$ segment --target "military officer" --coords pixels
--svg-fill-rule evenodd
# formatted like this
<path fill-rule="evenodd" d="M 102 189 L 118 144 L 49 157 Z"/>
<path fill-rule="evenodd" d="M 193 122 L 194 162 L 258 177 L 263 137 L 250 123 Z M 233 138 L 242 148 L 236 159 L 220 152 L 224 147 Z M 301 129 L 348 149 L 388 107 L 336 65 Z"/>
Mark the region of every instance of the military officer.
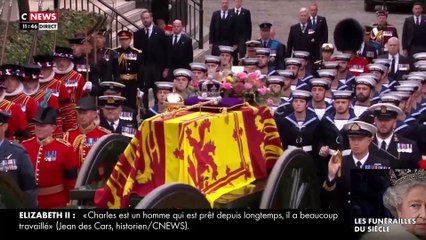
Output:
<path fill-rule="evenodd" d="M 119 96 L 108 95 L 104 96 L 99 96 L 99 104 L 102 109 L 102 114 L 100 118 L 100 126 L 111 131 L 113 133 L 118 133 L 128 137 L 134 137 L 137 130 L 135 125 L 132 122 L 120 119 L 120 115 L 122 110 L 121 107 L 125 101 L 125 97 Z"/>
<path fill-rule="evenodd" d="M 350 187 L 351 171 L 353 169 L 387 169 L 391 166 L 388 160 L 380 158 L 380 157 L 369 151 L 369 147 L 372 142 L 372 138 L 376 133 L 377 129 L 374 125 L 360 121 L 352 121 L 344 125 L 344 128 L 347 132 L 349 139 L 351 154 L 343 157 L 343 159 L 334 156 L 330 158 L 328 165 L 328 172 L 323 187 L 326 192 L 325 198 L 330 208 L 339 209 L 344 209 L 348 208 L 348 199 Z"/>
<path fill-rule="evenodd" d="M 244 58 L 255 58 L 256 56 L 256 48 L 262 47 L 260 41 L 254 40 L 250 40 L 245 43 L 246 45 L 246 54 Z M 242 57 L 240 60 L 243 59 Z"/>
<path fill-rule="evenodd" d="M 277 40 L 271 39 L 271 31 L 272 23 L 266 22 L 264 22 L 259 25 L 261 38 L 259 39 L 258 40 L 263 48 L 267 48 L 271 49 L 270 55 L 271 57 L 269 62 L 270 70 L 274 70 L 283 69 L 284 67 L 284 54 L 286 51 L 285 45 Z"/>
<path fill-rule="evenodd" d="M 394 131 L 396 124 L 398 115 L 402 114 L 402 110 L 398 107 L 389 103 L 378 103 L 369 107 L 369 111 L 373 113 L 375 117 L 374 122 L 377 128 L 377 132 L 373 139 L 373 143 L 370 147 L 370 151 L 377 151 L 381 154 L 383 158 L 388 158 L 393 168 L 404 169 L 415 169 L 419 167 L 419 161 L 422 159 L 416 142 L 397 135 Z"/>
<path fill-rule="evenodd" d="M 97 82 L 108 81 L 120 81 L 120 72 L 118 64 L 118 56 L 117 52 L 113 50 L 106 47 L 106 39 L 107 29 L 100 29 L 96 34 L 94 38 L 95 48 L 95 52 L 94 57 L 95 55 L 93 70 L 95 72 L 93 75 L 95 79 L 93 80 Z"/>
<path fill-rule="evenodd" d="M 69 130 L 64 136 L 64 140 L 69 142 L 73 146 L 74 150 L 78 157 L 79 161 L 79 169 L 86 158 L 87 154 L 99 138 L 103 136 L 111 133 L 109 130 L 95 124 L 95 120 L 97 117 L 97 112 L 98 108 L 96 104 L 96 100 L 92 97 L 84 97 L 79 100 L 77 107 L 78 117 L 77 115 L 78 123 L 78 127 Z"/>
<path fill-rule="evenodd" d="M 397 37 L 398 39 L 398 35 L 396 27 L 392 25 L 387 22 L 388 15 L 388 11 L 384 10 L 380 10 L 376 12 L 377 18 L 377 23 L 372 24 L 372 33 L 371 37 L 373 41 L 377 42 L 380 46 L 381 47 L 380 51 L 384 53 L 387 53 L 387 49 L 386 45 L 389 39 L 393 37 Z"/>
<path fill-rule="evenodd" d="M 34 120 L 36 124 L 34 137 L 23 142 L 23 146 L 27 150 L 33 165 L 35 169 L 36 181 L 38 188 L 38 204 L 39 208 L 63 208 L 69 203 L 69 191 L 75 187 L 75 183 L 77 176 L 78 161 L 71 145 L 67 142 L 61 139 L 56 139 L 52 137 L 55 130 L 57 114 L 55 109 L 51 107 L 39 109 Z"/>
<path fill-rule="evenodd" d="M 35 178 L 34 169 L 30 159 L 29 159 L 27 151 L 19 144 L 12 143 L 5 139 L 5 134 L 8 128 L 8 122 L 11 116 L 11 115 L 4 111 L 0 111 L 0 172 L 6 173 L 8 175 L 16 182 L 20 189 L 24 192 L 27 197 L 31 207 L 36 209 L 37 205 L 37 188 Z"/>
<path fill-rule="evenodd" d="M 135 110 L 137 105 L 136 102 L 137 89 L 142 83 L 142 75 L 140 71 L 142 68 L 142 51 L 131 46 L 132 33 L 127 30 L 122 30 L 116 35 L 118 35 L 121 47 L 113 49 L 118 53 L 118 62 L 120 74 L 120 82 L 126 86 L 123 91 L 123 95 L 126 96 L 126 100 L 123 105 L 127 106 Z"/>
<path fill-rule="evenodd" d="M 125 85 L 117 82 L 105 81 L 99 84 L 102 89 L 103 95 L 123 96 L 122 95 L 122 91 L 125 87 Z M 125 105 L 122 105 L 121 108 L 122 110 L 120 114 L 120 119 L 128 121 L 130 121 L 135 125 L 137 125 L 137 114 L 136 110 L 132 109 Z M 139 103 L 141 107 L 143 105 L 141 101 L 142 98 L 139 98 Z"/>
<path fill-rule="evenodd" d="M 149 110 L 144 117 L 144 119 L 147 119 L 156 115 L 164 112 L 165 110 L 165 104 L 167 96 L 169 93 L 173 92 L 174 87 L 173 83 L 169 82 L 158 82 L 157 81 L 156 86 L 158 90 L 157 93 L 158 103 L 156 104 L 151 108 Z"/>

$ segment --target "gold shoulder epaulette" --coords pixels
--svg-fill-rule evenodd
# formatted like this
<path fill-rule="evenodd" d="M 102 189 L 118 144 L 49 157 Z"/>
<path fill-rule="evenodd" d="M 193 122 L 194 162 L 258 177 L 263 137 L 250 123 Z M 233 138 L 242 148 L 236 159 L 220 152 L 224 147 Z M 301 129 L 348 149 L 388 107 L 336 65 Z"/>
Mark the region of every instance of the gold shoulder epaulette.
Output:
<path fill-rule="evenodd" d="M 97 126 L 98 129 L 106 133 L 111 133 L 111 131 L 103 127 L 99 126 Z"/>
<path fill-rule="evenodd" d="M 55 138 L 56 142 L 57 140 L 58 142 L 63 144 L 69 147 L 70 145 L 71 147 L 71 144 L 63 139 L 59 138 Z"/>
<path fill-rule="evenodd" d="M 137 53 L 142 53 L 142 50 L 132 47 L 130 48 L 139 52 Z"/>

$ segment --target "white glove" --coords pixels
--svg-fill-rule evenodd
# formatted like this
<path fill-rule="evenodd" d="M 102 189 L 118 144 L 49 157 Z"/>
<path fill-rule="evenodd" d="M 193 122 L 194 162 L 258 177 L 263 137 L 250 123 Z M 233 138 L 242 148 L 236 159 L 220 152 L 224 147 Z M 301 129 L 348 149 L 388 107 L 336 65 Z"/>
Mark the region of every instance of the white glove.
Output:
<path fill-rule="evenodd" d="M 144 94 L 143 90 L 142 92 L 138 87 L 137 89 L 137 97 L 139 98 L 143 98 Z"/>
<path fill-rule="evenodd" d="M 93 86 L 92 82 L 88 82 L 90 81 L 86 82 L 84 86 L 83 85 L 83 90 L 87 92 L 90 92 L 91 91 Z"/>

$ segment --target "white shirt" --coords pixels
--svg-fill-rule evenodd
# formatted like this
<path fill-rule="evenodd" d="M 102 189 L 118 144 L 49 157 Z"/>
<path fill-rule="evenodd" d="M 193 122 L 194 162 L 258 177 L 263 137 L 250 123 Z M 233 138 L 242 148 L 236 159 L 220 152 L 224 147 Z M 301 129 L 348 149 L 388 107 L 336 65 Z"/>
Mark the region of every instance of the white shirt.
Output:
<path fill-rule="evenodd" d="M 305 31 L 307 27 L 307 23 L 303 24 L 304 23 L 300 23 L 301 30 L 304 32 L 304 29 Z M 304 26 L 305 26 L 305 27 L 304 28 Z"/>
<path fill-rule="evenodd" d="M 119 124 L 119 119 L 113 122 L 111 122 L 109 121 L 110 126 L 112 126 L 114 130 L 115 131 Z"/>
<path fill-rule="evenodd" d="M 363 50 L 365 46 L 365 42 L 362 42 L 361 46 L 359 50 L 358 55 L 361 55 L 363 52 Z"/>
<path fill-rule="evenodd" d="M 313 26 L 314 24 L 314 19 L 316 24 L 318 23 L 317 20 L 317 16 L 313 17 L 311 15 L 310 19 Z"/>
<path fill-rule="evenodd" d="M 221 19 L 226 19 L 226 18 L 228 14 L 228 10 L 225 11 L 221 10 Z"/>
<path fill-rule="evenodd" d="M 394 69 L 395 73 L 398 69 L 399 63 L 399 54 L 396 54 L 392 56 L 391 54 L 388 54 L 388 59 L 392 60 L 392 58 L 396 59 L 394 60 L 395 62 Z M 391 65 L 389 68 L 389 72 L 391 69 Z"/>
<path fill-rule="evenodd" d="M 358 117 L 368 109 L 369 108 L 365 106 L 355 105 L 353 107 L 355 115 Z"/>
<path fill-rule="evenodd" d="M 422 16 L 420 15 L 418 16 L 419 22 L 419 24 L 421 24 L 422 18 Z M 417 24 L 417 20 L 416 22 L 417 18 L 418 17 L 414 16 L 413 15 L 414 23 Z"/>
<path fill-rule="evenodd" d="M 152 23 L 149 27 L 146 27 L 144 28 L 148 30 L 148 38 L 151 36 L 153 28 L 153 24 Z"/>
<path fill-rule="evenodd" d="M 181 37 L 181 33 L 178 34 L 173 34 L 172 37 L 172 44 L 173 44 L 175 40 L 174 40 L 176 35 L 177 35 L 176 43 L 178 43 Z"/>
<path fill-rule="evenodd" d="M 358 159 L 353 155 L 352 155 L 355 165 L 356 166 L 357 166 L 357 162 L 359 162 L 360 160 L 361 164 L 361 168 L 363 167 L 369 156 L 369 153 L 367 153 L 362 159 Z"/>
<path fill-rule="evenodd" d="M 235 9 L 235 13 L 239 14 L 237 15 L 241 14 L 241 12 L 242 8 L 237 8 L 239 9 Z"/>
<path fill-rule="evenodd" d="M 380 138 L 376 133 L 376 136 L 378 144 L 378 149 L 380 149 L 382 142 L 385 141 L 386 145 L 386 149 L 388 148 L 393 135 L 392 133 L 389 137 L 388 137 L 385 139 Z"/>

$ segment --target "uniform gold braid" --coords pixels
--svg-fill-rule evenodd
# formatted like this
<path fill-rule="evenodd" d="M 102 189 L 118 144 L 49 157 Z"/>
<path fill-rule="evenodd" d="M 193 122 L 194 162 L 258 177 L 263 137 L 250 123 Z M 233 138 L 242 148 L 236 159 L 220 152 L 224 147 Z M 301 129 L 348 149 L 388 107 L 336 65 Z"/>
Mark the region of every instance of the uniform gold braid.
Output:
<path fill-rule="evenodd" d="M 125 53 L 121 53 L 118 59 L 118 62 L 119 66 L 127 66 L 127 60 L 126 55 Z"/>
<path fill-rule="evenodd" d="M 73 147 L 76 151 L 78 148 L 80 159 L 80 161 L 83 162 L 84 156 L 84 147 L 83 142 L 85 139 L 85 134 L 79 134 L 75 139 L 73 143 Z"/>

